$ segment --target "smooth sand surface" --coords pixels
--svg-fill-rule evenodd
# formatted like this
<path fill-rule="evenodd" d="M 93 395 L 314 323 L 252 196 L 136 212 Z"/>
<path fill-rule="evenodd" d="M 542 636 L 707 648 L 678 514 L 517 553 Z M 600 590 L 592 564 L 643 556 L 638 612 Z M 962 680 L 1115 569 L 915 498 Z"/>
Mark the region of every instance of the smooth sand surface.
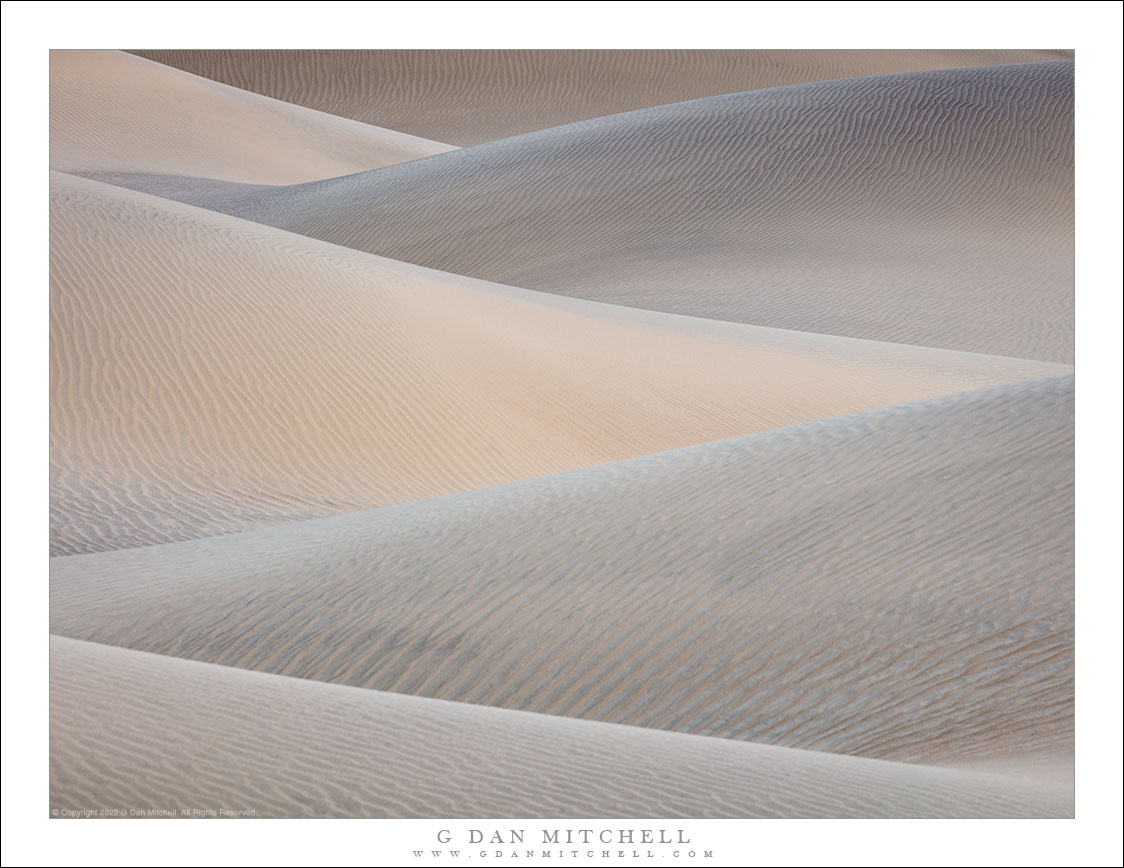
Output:
<path fill-rule="evenodd" d="M 255 812 L 258 817 L 809 817 L 1059 817 L 1073 814 L 1072 790 L 975 772 L 946 770 L 647 730 L 384 693 L 258 673 L 51 637 L 51 809 L 65 812 L 111 805 L 134 816 L 150 810 Z M 546 849 L 539 840 L 526 842 L 536 852 Z"/>
<path fill-rule="evenodd" d="M 618 308 L 503 287 L 394 262 L 222 215 L 65 174 L 52 176 L 52 547 L 60 555 L 175 541 L 395 503 L 517 480 L 897 402 L 1065 372 L 1064 366 L 791 333 Z"/>
<path fill-rule="evenodd" d="M 51 629 L 55 634 L 243 668 L 438 698 L 876 758 L 929 762 L 1073 751 L 1073 377 L 1059 377 L 890 407 L 416 504 L 206 540 L 52 560 Z"/>
<path fill-rule="evenodd" d="M 210 179 L 257 184 L 290 184 L 367 170 L 450 150 L 452 146 L 342 118 L 243 91 L 120 51 L 56 50 L 50 53 L 50 167 L 66 172 L 111 177 L 122 173 Z"/>
<path fill-rule="evenodd" d="M 459 145 L 469 145 L 605 115 L 708 96 L 813 81 L 916 71 L 1074 58 L 1069 50 L 707 50 L 509 51 L 468 50 L 416 51 L 142 50 L 135 53 L 234 86 L 334 114 Z"/>
<path fill-rule="evenodd" d="M 196 200 L 242 217 L 381 255 L 493 281 L 617 304 L 802 331 L 1073 363 L 1073 63 L 1061 61 L 834 81 L 725 96 L 640 111 L 534 133 L 349 177 L 231 197 L 201 192 Z"/>

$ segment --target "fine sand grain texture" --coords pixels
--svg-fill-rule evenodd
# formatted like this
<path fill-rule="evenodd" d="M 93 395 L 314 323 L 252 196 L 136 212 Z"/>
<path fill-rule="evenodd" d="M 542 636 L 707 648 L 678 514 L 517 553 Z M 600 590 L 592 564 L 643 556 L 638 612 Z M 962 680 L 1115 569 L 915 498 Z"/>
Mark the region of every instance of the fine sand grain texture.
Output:
<path fill-rule="evenodd" d="M 135 53 L 243 89 L 353 119 L 459 145 L 470 145 L 601 116 L 703 97 L 791 84 L 893 73 L 1074 58 L 1071 50 L 762 50 L 502 51 L 472 50 L 412 51 L 144 50 Z"/>
<path fill-rule="evenodd" d="M 195 201 L 256 221 L 400 260 L 508 284 L 617 304 L 788 329 L 1068 363 L 1073 363 L 1073 63 L 1060 61 L 833 81 L 709 98 L 555 128 L 348 177 L 232 197 L 201 191 Z"/>
<path fill-rule="evenodd" d="M 925 762 L 1069 752 L 1073 739 L 1072 376 L 950 396 L 826 420 L 415 504 L 213 539 L 52 560 L 52 633 L 237 667 L 417 695 L 868 757 Z"/>
<path fill-rule="evenodd" d="M 1063 51 L 62 51 L 52 51 L 50 91 L 50 812 L 63 818 L 116 808 L 123 816 L 672 818 L 745 817 L 1073 817 L 1074 799 L 1073 52 Z"/>
<path fill-rule="evenodd" d="M 134 815 L 152 810 L 255 812 L 256 817 L 686 817 L 1057 817 L 1073 815 L 1073 792 L 997 775 L 939 769 L 750 744 L 418 698 L 269 675 L 51 637 L 51 809 L 76 811 L 109 804 Z"/>
<path fill-rule="evenodd" d="M 52 550 L 67 554 L 168 542 L 395 503 L 518 480 L 881 405 L 1069 371 L 1062 366 L 777 331 L 618 308 L 489 284 L 399 263 L 109 185 L 56 173 L 52 179 Z"/>
<path fill-rule="evenodd" d="M 243 91 L 119 51 L 57 50 L 51 53 L 50 153 L 52 169 L 87 175 L 140 176 L 133 183 L 159 185 L 162 179 L 186 177 L 261 184 L 290 184 L 367 170 L 451 150 L 451 146 L 371 126 Z"/>

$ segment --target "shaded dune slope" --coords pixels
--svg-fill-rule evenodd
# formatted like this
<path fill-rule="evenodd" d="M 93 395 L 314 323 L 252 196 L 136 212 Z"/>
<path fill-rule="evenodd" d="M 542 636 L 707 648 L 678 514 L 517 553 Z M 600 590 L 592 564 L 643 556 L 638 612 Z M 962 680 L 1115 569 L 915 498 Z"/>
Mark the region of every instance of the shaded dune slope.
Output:
<path fill-rule="evenodd" d="M 1061 376 L 855 414 L 420 503 L 206 540 L 51 560 L 51 632 L 65 636 L 279 674 L 493 706 L 885 759 L 943 763 L 1073 751 L 1073 379 Z"/>
<path fill-rule="evenodd" d="M 1073 63 L 1064 61 L 831 81 L 716 97 L 608 117 L 442 154 L 420 161 L 305 185 L 242 194 L 199 191 L 193 201 L 253 220 L 350 247 L 477 278 L 618 304 L 796 330 L 1071 363 L 1073 358 L 1072 121 Z"/>
<path fill-rule="evenodd" d="M 53 637 L 51 641 L 51 808 L 77 810 L 105 804 L 127 809 L 254 810 L 259 817 L 671 817 L 1070 816 L 1074 800 L 1066 792 L 995 776 L 828 755 L 401 696 L 238 670 Z"/>
<path fill-rule="evenodd" d="M 915 71 L 1073 58 L 1072 50 L 815 50 L 702 51 L 698 50 L 575 51 L 403 50 L 354 51 L 224 50 L 145 50 L 136 54 L 244 89 L 327 112 L 460 145 L 470 145 L 600 116 L 714 95 L 813 81 Z"/>
<path fill-rule="evenodd" d="M 452 146 L 326 114 L 237 89 L 120 51 L 59 50 L 51 52 L 50 143 L 52 169 L 125 181 L 131 186 L 159 189 L 178 180 L 200 178 L 256 184 L 290 184 L 371 169 L 450 150 Z"/>
<path fill-rule="evenodd" d="M 498 286 L 394 262 L 132 191 L 57 173 L 52 178 L 51 343 L 52 549 L 55 554 L 86 552 L 206 536 L 478 488 L 890 403 L 1067 371 L 1060 366 L 796 334 L 623 309 Z"/>

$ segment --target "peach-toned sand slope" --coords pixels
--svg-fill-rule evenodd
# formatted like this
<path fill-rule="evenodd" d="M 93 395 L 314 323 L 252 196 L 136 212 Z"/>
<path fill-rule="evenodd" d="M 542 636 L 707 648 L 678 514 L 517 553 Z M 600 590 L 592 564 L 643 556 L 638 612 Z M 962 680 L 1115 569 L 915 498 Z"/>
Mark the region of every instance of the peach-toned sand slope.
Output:
<path fill-rule="evenodd" d="M 790 333 L 625 309 L 508 288 L 405 265 L 233 218 L 73 176 L 52 176 L 52 551 L 73 553 L 172 541 L 394 503 L 516 480 L 901 401 L 1064 372 L 1063 366 Z"/>
<path fill-rule="evenodd" d="M 469 145 L 599 116 L 702 97 L 796 83 L 881 74 L 1073 58 L 1072 50 L 765 50 L 733 51 L 680 50 L 538 51 L 415 50 L 333 51 L 148 50 L 135 53 L 227 84 L 319 110 L 460 145 Z"/>
<path fill-rule="evenodd" d="M 72 173 L 95 174 L 138 173 L 149 176 L 181 176 L 251 183 L 280 184 L 294 183 L 372 169 L 449 150 L 451 146 L 372 126 L 246 92 L 122 52 L 112 51 L 60 50 L 51 52 L 50 139 L 52 168 Z"/>
<path fill-rule="evenodd" d="M 717 97 L 609 117 L 451 152 L 369 173 L 209 202 L 230 213 L 355 248 L 478 278 L 612 303 L 790 329 L 1070 363 L 1073 357 L 1072 190 L 1072 62 L 1061 61 L 834 81 Z"/>
<path fill-rule="evenodd" d="M 418 695 L 770 744 L 904 761 L 945 762 L 1073 753 L 1073 377 L 1058 377 L 889 407 L 436 500 L 212 539 L 51 560 L 51 629 L 55 634 L 244 668 Z"/>
<path fill-rule="evenodd" d="M 52 51 L 50 214 L 51 811 L 228 811 L 266 817 L 1065 817 L 1074 815 L 1073 62 L 1069 51 L 206 51 Z"/>
<path fill-rule="evenodd" d="M 62 811 L 112 805 L 127 812 L 152 808 L 190 811 L 254 811 L 258 817 L 744 817 L 976 817 L 1073 815 L 1073 798 L 1064 790 L 987 774 L 938 769 L 756 745 L 403 696 L 256 673 L 59 638 L 51 638 L 51 808 Z"/>

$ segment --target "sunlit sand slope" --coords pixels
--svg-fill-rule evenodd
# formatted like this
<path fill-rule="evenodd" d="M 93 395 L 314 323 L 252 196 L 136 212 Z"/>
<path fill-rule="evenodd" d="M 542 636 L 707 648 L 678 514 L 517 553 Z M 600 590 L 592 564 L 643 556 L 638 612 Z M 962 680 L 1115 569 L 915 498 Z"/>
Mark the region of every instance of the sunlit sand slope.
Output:
<path fill-rule="evenodd" d="M 96 182 L 56 173 L 52 179 L 51 339 L 52 549 L 55 554 L 95 551 L 199 537 L 473 489 L 881 405 L 1066 371 L 1060 366 L 804 335 L 628 310 L 504 287 L 406 265 Z"/>
<path fill-rule="evenodd" d="M 168 178 L 188 177 L 261 184 L 289 184 L 367 170 L 450 150 L 452 146 L 368 125 L 243 91 L 119 51 L 57 50 L 51 53 L 50 108 L 50 158 L 52 169 L 111 178 L 124 173 L 136 185 L 169 184 Z"/>

